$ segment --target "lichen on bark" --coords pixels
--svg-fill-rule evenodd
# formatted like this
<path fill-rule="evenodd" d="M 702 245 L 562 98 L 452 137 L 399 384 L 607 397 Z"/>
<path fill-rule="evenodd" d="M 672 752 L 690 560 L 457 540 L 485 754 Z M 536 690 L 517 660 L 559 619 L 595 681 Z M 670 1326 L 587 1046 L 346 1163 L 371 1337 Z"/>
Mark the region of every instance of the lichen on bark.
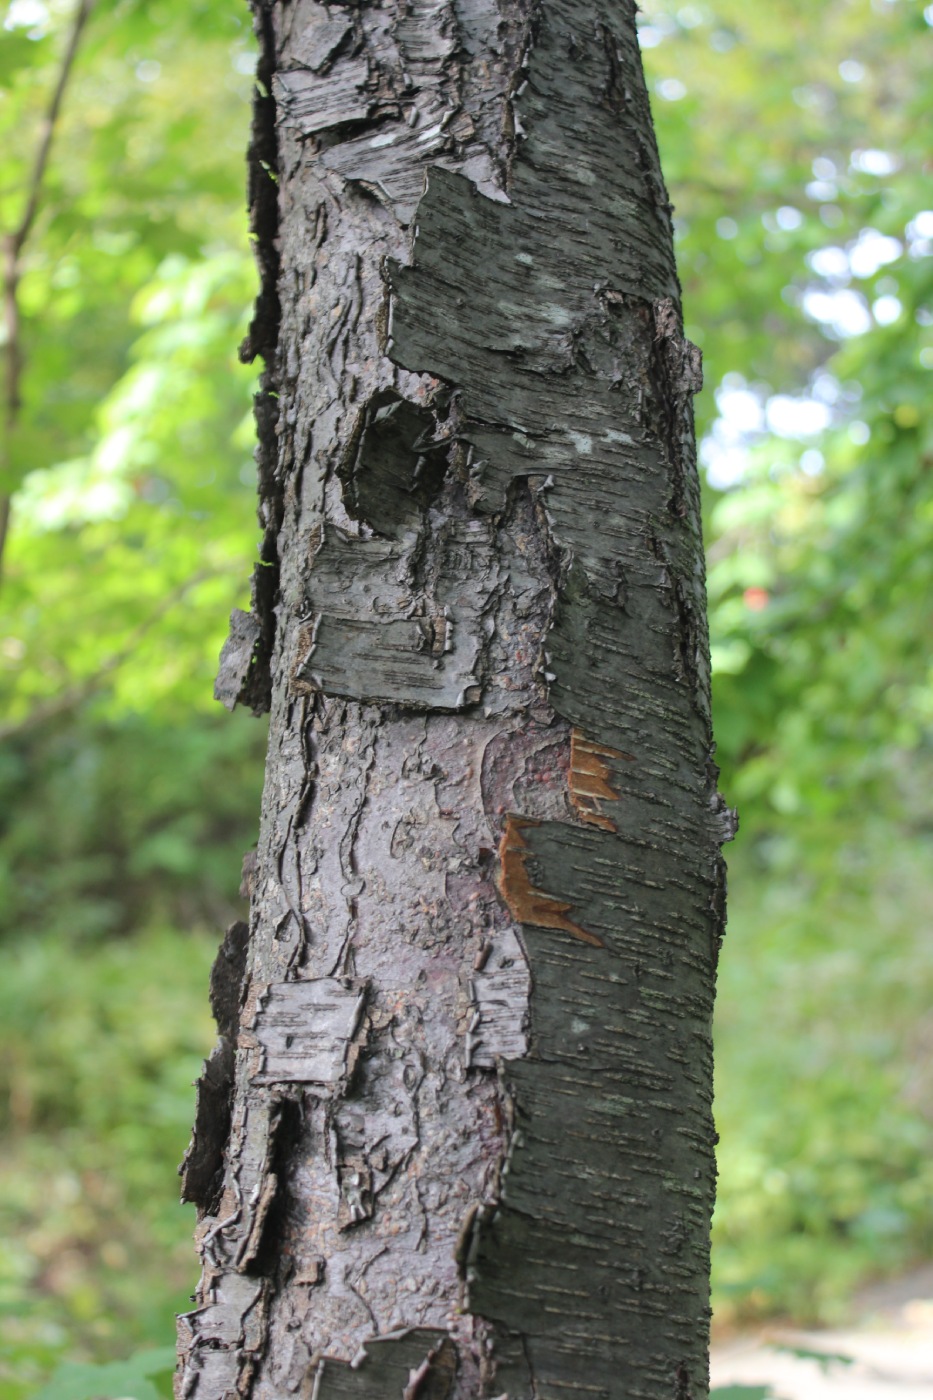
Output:
<path fill-rule="evenodd" d="M 722 904 L 721 843 L 732 833 L 712 762 L 703 566 L 690 396 L 699 388 L 699 353 L 683 339 L 668 200 L 661 179 L 630 0 L 410 0 L 354 7 L 303 0 L 255 0 L 261 59 L 251 198 L 264 282 L 251 348 L 266 358 L 258 418 L 263 545 L 250 617 L 235 616 L 217 690 L 224 700 L 271 705 L 270 744 L 245 967 L 233 1017 L 224 1001 L 219 1055 L 206 1071 L 186 1182 L 198 1204 L 202 1276 L 194 1309 L 181 1320 L 178 1395 L 202 1399 L 356 1396 L 372 1400 L 543 1400 L 571 1396 L 699 1400 L 707 1393 L 708 1234 L 714 1182 L 710 1026 Z"/>

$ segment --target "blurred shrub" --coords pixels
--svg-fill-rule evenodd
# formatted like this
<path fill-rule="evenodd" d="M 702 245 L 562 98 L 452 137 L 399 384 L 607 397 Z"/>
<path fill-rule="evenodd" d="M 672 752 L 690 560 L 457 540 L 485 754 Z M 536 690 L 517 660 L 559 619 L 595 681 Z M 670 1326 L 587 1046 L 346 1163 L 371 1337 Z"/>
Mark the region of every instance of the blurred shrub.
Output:
<path fill-rule="evenodd" d="M 126 1361 L 97 1364 L 62 1362 L 46 1385 L 31 1400 L 171 1400 L 175 1356 L 173 1348 L 155 1348 L 137 1352 Z"/>
<path fill-rule="evenodd" d="M 125 941 L 77 942 L 67 932 L 31 936 L 6 949 L 4 977 L 0 981 L 0 1121 L 6 1146 L 0 1169 L 0 1314 L 3 1344 L 0 1348 L 0 1397 L 12 1400 L 28 1395 L 62 1353 L 74 1360 L 125 1355 L 135 1343 L 165 1343 L 171 1339 L 173 1313 L 185 1307 L 197 1273 L 191 1242 L 193 1210 L 179 1206 L 176 1168 L 189 1138 L 193 1080 L 214 1037 L 205 992 L 217 936 L 153 928 Z"/>
<path fill-rule="evenodd" d="M 933 1072 L 929 1053 L 933 1019 L 933 945 L 929 937 L 929 849 L 918 843 L 898 843 L 896 832 L 877 822 L 868 850 L 845 852 L 848 867 L 823 868 L 821 879 L 770 866 L 751 842 L 739 847 L 731 864 L 730 922 L 721 962 L 716 1025 L 716 1119 L 721 1137 L 719 1199 L 714 1220 L 714 1300 L 719 1321 L 749 1320 L 779 1311 L 799 1321 L 839 1322 L 855 1290 L 867 1277 L 907 1267 L 933 1251 Z"/>
<path fill-rule="evenodd" d="M 131 931 L 160 920 L 181 928 L 204 925 L 219 929 L 233 917 L 242 854 L 256 839 L 265 727 L 245 714 L 194 717 L 171 726 L 156 716 L 130 713 L 95 722 L 91 717 L 24 736 L 0 749 L 0 933 L 24 939 L 48 932 L 70 937 L 80 947 L 85 938 Z"/>

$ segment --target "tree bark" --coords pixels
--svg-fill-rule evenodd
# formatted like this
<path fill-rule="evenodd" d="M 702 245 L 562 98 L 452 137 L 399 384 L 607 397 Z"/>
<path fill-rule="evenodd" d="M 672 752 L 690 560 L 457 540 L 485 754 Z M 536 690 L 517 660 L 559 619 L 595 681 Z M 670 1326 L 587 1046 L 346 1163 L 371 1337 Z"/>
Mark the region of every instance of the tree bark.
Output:
<path fill-rule="evenodd" d="M 266 360 L 257 408 L 263 544 L 251 614 L 235 614 L 218 679 L 218 697 L 272 710 L 259 851 L 250 863 L 251 922 L 228 931 L 211 984 L 220 1038 L 202 1079 L 183 1192 L 198 1204 L 202 1275 L 194 1309 L 180 1320 L 179 1396 L 383 1400 L 702 1399 L 708 1392 L 708 1237 L 714 1185 L 710 1025 L 724 891 L 720 844 L 732 833 L 711 757 L 705 600 L 691 397 L 700 384 L 699 353 L 683 337 L 668 201 L 660 173 L 630 0 L 390 0 L 361 7 L 255 0 L 261 55 L 251 158 L 251 206 L 263 284 L 246 353 Z"/>

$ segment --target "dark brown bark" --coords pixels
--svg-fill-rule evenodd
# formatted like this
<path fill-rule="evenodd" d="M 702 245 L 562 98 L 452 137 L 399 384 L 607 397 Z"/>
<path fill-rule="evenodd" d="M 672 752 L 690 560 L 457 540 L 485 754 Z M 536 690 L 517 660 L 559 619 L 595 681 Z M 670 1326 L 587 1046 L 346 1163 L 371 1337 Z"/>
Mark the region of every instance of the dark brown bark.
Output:
<path fill-rule="evenodd" d="M 355 8 L 281 0 L 256 6 L 263 56 L 253 149 L 252 206 L 265 282 L 248 348 L 267 360 L 259 411 L 261 516 L 266 532 L 251 615 L 235 615 L 217 694 L 271 708 L 270 746 L 248 942 L 235 928 L 222 949 L 214 999 L 221 1039 L 203 1078 L 184 1191 L 198 1203 L 202 1275 L 195 1309 L 180 1321 L 182 1397 L 550 1400 L 570 1396 L 695 1400 L 707 1395 L 708 1232 L 714 1185 L 710 1025 L 722 906 L 721 842 L 732 832 L 711 759 L 705 601 L 690 396 L 699 386 L 699 353 L 683 339 L 670 227 L 629 1 L 416 0 Z"/>

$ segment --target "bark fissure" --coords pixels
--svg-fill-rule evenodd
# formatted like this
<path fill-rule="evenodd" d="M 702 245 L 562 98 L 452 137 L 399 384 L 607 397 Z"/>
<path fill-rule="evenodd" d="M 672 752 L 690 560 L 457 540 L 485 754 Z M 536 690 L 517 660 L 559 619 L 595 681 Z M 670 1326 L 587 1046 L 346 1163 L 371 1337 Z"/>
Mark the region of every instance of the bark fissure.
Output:
<path fill-rule="evenodd" d="M 260 417 L 273 608 L 235 617 L 218 688 L 227 702 L 252 698 L 260 641 L 269 651 L 270 747 L 235 1059 L 229 1020 L 204 1081 L 205 1123 L 188 1156 L 204 1270 L 196 1310 L 182 1320 L 180 1394 L 202 1400 L 301 1396 L 470 1400 L 705 1395 L 709 1216 L 714 1178 L 709 1026 L 723 905 L 720 843 L 732 833 L 711 758 L 705 604 L 690 396 L 699 388 L 699 353 L 683 339 L 670 227 L 636 43 L 633 5 L 417 0 L 358 8 L 279 0 L 257 6 L 264 38 L 263 101 L 276 106 L 280 327 L 266 359 L 275 368 L 275 416 Z"/>

